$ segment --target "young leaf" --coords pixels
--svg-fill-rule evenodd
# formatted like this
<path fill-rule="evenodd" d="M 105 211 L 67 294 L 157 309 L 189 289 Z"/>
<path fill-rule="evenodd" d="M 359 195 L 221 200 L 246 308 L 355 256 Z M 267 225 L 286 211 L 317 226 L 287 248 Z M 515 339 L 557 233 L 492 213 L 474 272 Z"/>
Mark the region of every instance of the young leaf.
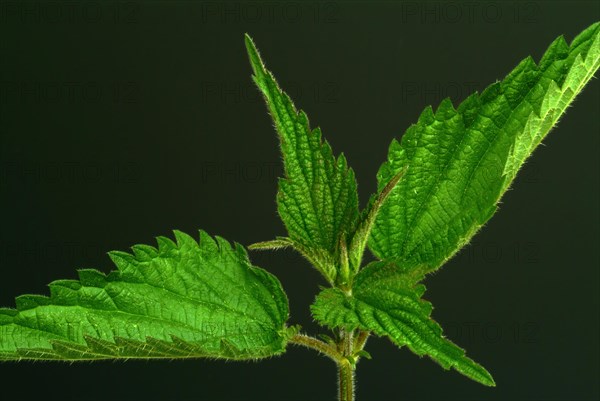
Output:
<path fill-rule="evenodd" d="M 394 344 L 400 347 L 405 345 L 419 356 L 428 355 L 446 369 L 453 368 L 464 375 L 485 385 L 495 386 L 493 378 L 482 366 L 465 356 L 464 350 L 451 342 L 443 336 L 441 327 L 429 317 L 433 308 L 430 303 L 421 299 L 426 287 L 417 283 L 422 276 L 415 275 L 414 266 L 400 266 L 379 261 L 367 265 L 356 277 L 351 295 L 336 288 L 326 289 L 320 293 L 311 308 L 313 315 L 318 322 L 331 328 L 343 327 L 349 330 L 358 329 L 371 331 L 380 336 L 388 336 Z"/>
<path fill-rule="evenodd" d="M 358 225 L 350 244 L 349 261 L 354 274 L 358 271 L 362 262 L 363 254 L 371 231 L 378 213 L 380 209 L 393 189 L 404 175 L 406 168 L 399 171 L 380 191 L 378 194 L 373 194 L 364 210 L 361 213 Z"/>
<path fill-rule="evenodd" d="M 343 153 L 336 159 L 329 144 L 321 138 L 320 128 L 311 129 L 305 112 L 297 110 L 288 95 L 282 92 L 273 76 L 265 67 L 251 38 L 246 34 L 246 46 L 254 74 L 253 79 L 264 96 L 269 111 L 274 121 L 280 140 L 286 178 L 279 179 L 279 190 L 277 196 L 278 212 L 288 231 L 290 238 L 297 248 L 323 273 L 330 283 L 335 283 L 339 263 L 340 241 L 354 232 L 358 216 L 358 199 L 354 171 L 348 167 Z"/>
<path fill-rule="evenodd" d="M 50 284 L 51 296 L 25 295 L 16 298 L 17 309 L 0 309 L 0 360 L 27 359 L 79 360 L 125 358 L 183 358 L 210 357 L 232 359 L 255 359 L 283 353 L 290 333 L 284 325 L 289 313 L 287 299 L 278 280 L 262 269 L 252 266 L 244 249 L 238 243 L 233 247 L 221 237 L 212 238 L 201 230 L 199 243 L 184 233 L 175 230 L 176 243 L 165 237 L 157 237 L 159 248 L 143 245 L 132 246 L 133 254 L 112 251 L 111 258 L 119 269 L 107 275 L 95 270 L 79 270 L 79 280 L 60 280 Z"/>
<path fill-rule="evenodd" d="M 435 113 L 429 107 L 422 113 L 417 123 L 408 128 L 400 144 L 394 139 L 389 150 L 388 161 L 382 165 L 378 173 L 379 188 L 385 186 L 394 175 L 408 165 L 407 173 L 394 189 L 378 214 L 368 245 L 377 258 L 412 263 L 424 272 L 435 270 L 460 249 L 495 212 L 500 198 L 507 189 L 525 160 L 555 124 L 568 106 L 591 78 L 600 65 L 600 23 L 595 23 L 575 38 L 569 47 L 561 36 L 552 43 L 538 65 L 529 57 L 522 61 L 505 79 L 490 86 L 480 95 L 469 96 L 456 110 L 448 98 L 442 102 Z"/>

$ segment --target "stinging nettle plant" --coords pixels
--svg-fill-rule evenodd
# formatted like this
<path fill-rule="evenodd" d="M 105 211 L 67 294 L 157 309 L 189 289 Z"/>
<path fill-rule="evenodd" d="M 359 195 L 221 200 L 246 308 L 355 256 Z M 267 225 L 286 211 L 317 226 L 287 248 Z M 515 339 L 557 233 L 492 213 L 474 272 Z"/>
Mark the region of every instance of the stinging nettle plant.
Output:
<path fill-rule="evenodd" d="M 332 331 L 320 339 L 301 333 L 298 326 L 288 325 L 288 300 L 278 279 L 251 263 L 244 247 L 200 231 L 199 240 L 175 230 L 175 240 L 158 236 L 158 247 L 133 245 L 133 253 L 109 252 L 118 270 L 106 274 L 90 269 L 78 270 L 79 280 L 60 280 L 50 283 L 50 296 L 23 295 L 16 298 L 16 309 L 0 308 L 0 360 L 59 360 L 72 361 L 132 358 L 221 358 L 235 360 L 253 360 L 281 354 L 289 343 L 310 347 L 333 359 L 339 368 L 339 400 L 354 399 L 354 372 L 359 359 L 370 356 L 364 349 L 369 335 L 386 336 L 399 347 L 406 346 L 418 356 L 427 355 L 446 369 L 451 368 L 486 386 L 496 385 L 488 371 L 465 355 L 465 351 L 444 337 L 440 326 L 430 317 L 433 306 L 422 298 L 426 288 L 421 282 L 462 248 L 496 211 L 500 199 L 523 164 L 600 66 L 600 23 L 594 23 L 568 45 L 562 36 L 555 40 L 537 64 L 528 56 L 503 81 L 492 84 L 481 94 L 474 93 L 455 108 L 449 99 L 443 100 L 435 112 L 429 106 L 399 140 L 392 140 L 387 160 L 377 173 L 378 191 L 360 211 L 355 176 L 342 154 L 336 158 L 318 128 L 310 129 L 306 113 L 298 111 L 264 65 L 251 38 L 246 34 L 246 45 L 256 84 L 263 95 L 280 139 L 285 175 L 279 182 L 277 198 L 278 212 L 290 236 L 249 245 L 249 249 L 265 250 L 291 247 L 304 256 L 323 276 L 330 286 L 320 292 L 310 309 L 315 320 Z M 364 249 L 369 248 L 377 260 L 362 266 Z"/>

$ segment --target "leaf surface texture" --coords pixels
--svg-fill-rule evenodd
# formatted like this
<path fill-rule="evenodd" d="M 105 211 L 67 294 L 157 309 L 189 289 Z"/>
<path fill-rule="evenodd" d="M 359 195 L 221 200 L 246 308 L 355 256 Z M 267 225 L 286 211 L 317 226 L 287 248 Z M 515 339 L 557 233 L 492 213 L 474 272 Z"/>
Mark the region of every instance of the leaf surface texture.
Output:
<path fill-rule="evenodd" d="M 134 253 L 110 252 L 111 258 L 119 269 L 106 275 L 96 270 L 79 270 L 79 280 L 59 280 L 49 284 L 51 296 L 25 295 L 16 298 L 17 309 L 0 309 L 0 360 L 25 359 L 56 359 L 73 360 L 127 358 L 183 358 L 206 357 L 234 359 L 253 359 L 283 353 L 289 332 L 285 325 L 288 315 L 287 299 L 278 280 L 266 271 L 251 265 L 245 250 L 238 244 L 233 245 L 219 237 L 213 238 L 201 230 L 199 242 L 186 234 L 175 230 L 176 242 L 164 237 L 157 237 L 158 248 L 142 245 L 132 247 Z"/>
<path fill-rule="evenodd" d="M 253 78 L 263 95 L 279 136 L 283 158 L 285 177 L 279 180 L 279 190 L 277 196 L 278 211 L 292 241 L 297 244 L 296 248 L 306 256 L 331 282 L 335 281 L 339 264 L 340 242 L 348 240 L 350 235 L 355 231 L 358 218 L 358 199 L 356 182 L 353 170 L 349 168 L 343 154 L 336 158 L 329 144 L 323 140 L 320 128 L 311 129 L 306 115 L 302 110 L 298 111 L 287 94 L 281 90 L 272 74 L 266 69 L 252 40 L 246 35 L 246 44 L 250 60 L 254 73 Z"/>
<path fill-rule="evenodd" d="M 464 375 L 485 385 L 491 386 L 495 385 L 492 376 L 481 366 L 466 356 L 465 351 L 444 337 L 440 326 L 430 318 L 432 305 L 421 298 L 425 290 L 424 286 L 417 283 L 420 278 L 412 274 L 410 266 L 399 266 L 378 261 L 371 263 L 358 273 L 351 295 L 336 288 L 326 289 L 320 293 L 311 308 L 313 315 L 318 322 L 331 328 L 343 327 L 349 330 L 359 329 L 372 332 L 380 336 L 386 336 L 399 347 L 406 346 L 413 352 L 420 356 L 427 355 L 446 369 L 453 368 Z"/>
<path fill-rule="evenodd" d="M 455 109 L 449 99 L 442 101 L 435 113 L 430 107 L 425 109 L 417 123 L 409 127 L 400 142 L 394 140 L 390 145 L 387 162 L 382 165 L 378 173 L 378 184 L 381 189 L 400 171 L 408 165 L 404 177 L 393 190 L 379 212 L 369 239 L 369 247 L 379 259 L 409 263 L 426 272 L 435 270 L 467 243 L 478 230 L 495 212 L 500 198 L 509 187 L 523 163 L 556 123 L 568 106 L 591 78 L 600 65 L 600 23 L 595 23 L 575 38 L 569 47 L 562 36 L 552 43 L 538 64 L 529 57 L 523 60 L 505 79 L 490 86 L 481 94 L 473 94 Z"/>

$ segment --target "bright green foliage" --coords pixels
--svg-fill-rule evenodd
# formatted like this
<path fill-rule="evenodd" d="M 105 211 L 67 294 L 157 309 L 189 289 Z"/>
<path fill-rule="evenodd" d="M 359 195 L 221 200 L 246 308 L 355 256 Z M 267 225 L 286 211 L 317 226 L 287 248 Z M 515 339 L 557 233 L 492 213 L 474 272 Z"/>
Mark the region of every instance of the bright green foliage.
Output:
<path fill-rule="evenodd" d="M 368 245 L 378 258 L 413 264 L 424 272 L 435 270 L 470 240 L 477 231 L 495 212 L 500 198 L 507 189 L 522 164 L 553 126 L 574 98 L 591 78 L 600 65 L 600 23 L 595 23 L 583 32 L 568 46 L 562 36 L 553 42 L 538 65 L 529 57 L 522 61 L 503 81 L 493 84 L 480 95 L 469 96 L 456 110 L 448 98 L 442 102 L 435 113 L 429 107 L 422 113 L 417 123 L 408 128 L 400 144 L 394 139 L 389 150 L 388 161 L 380 167 L 377 183 L 381 189 L 402 169 L 409 166 L 405 176 L 392 192 L 378 214 Z"/>
<path fill-rule="evenodd" d="M 495 385 L 491 376 L 484 368 L 465 356 L 461 348 L 444 338 L 441 327 L 429 317 L 433 308 L 430 303 L 421 299 L 426 287 L 416 282 L 423 277 L 411 274 L 413 266 L 399 266 L 380 261 L 371 263 L 356 276 L 351 295 L 336 288 L 326 289 L 320 293 L 311 308 L 314 316 L 322 324 L 332 328 L 343 327 L 349 330 L 358 329 L 372 332 L 380 336 L 387 336 L 398 346 L 407 346 L 419 356 L 428 355 L 446 369 L 453 368 L 472 379 L 489 386 Z"/>
<path fill-rule="evenodd" d="M 441 327 L 431 319 L 432 305 L 421 298 L 426 288 L 419 282 L 459 250 L 495 212 L 499 200 L 513 180 L 518 170 L 600 66 L 600 22 L 581 33 L 569 47 L 561 36 L 551 45 L 537 66 L 531 58 L 524 59 L 505 79 L 466 99 L 456 110 L 447 98 L 434 113 L 429 106 L 401 140 L 392 142 L 387 160 L 378 172 L 378 193 L 373 195 L 364 210 L 359 214 L 356 180 L 343 155 L 336 158 L 318 128 L 311 130 L 305 112 L 298 111 L 263 63 L 250 37 L 246 35 L 246 45 L 254 74 L 253 79 L 264 96 L 280 140 L 286 176 L 279 181 L 278 210 L 290 236 L 253 244 L 252 249 L 296 248 L 324 275 L 333 288 L 323 289 L 310 309 L 317 321 L 337 332 L 321 341 L 286 326 L 288 302 L 277 278 L 251 264 L 244 248 L 200 231 L 200 242 L 176 230 L 176 242 L 159 236 L 158 249 L 143 245 L 133 246 L 133 254 L 113 251 L 110 256 L 119 269 L 106 275 L 95 270 L 79 270 L 79 280 L 61 280 L 50 283 L 50 297 L 27 295 L 16 298 L 17 309 L 0 309 L 0 360 L 40 359 L 75 360 L 131 358 L 197 358 L 255 359 L 280 354 L 290 342 L 313 348 L 337 361 L 340 372 L 340 398 L 352 399 L 352 371 L 358 358 L 370 355 L 362 349 L 369 333 L 389 337 L 396 346 L 406 346 L 419 356 L 427 355 L 446 369 L 453 369 L 487 386 L 496 385 L 489 373 L 443 336 Z M 364 250 L 367 245 L 380 260 L 361 268 Z"/>
<path fill-rule="evenodd" d="M 17 309 L 0 309 L 0 360 L 23 359 L 48 359 L 73 360 L 127 358 L 182 358 L 211 357 L 233 359 L 255 359 L 282 353 L 293 330 L 284 327 L 289 313 L 287 299 L 278 280 L 266 271 L 252 266 L 244 249 L 238 243 L 233 247 L 221 237 L 212 238 L 201 230 L 199 243 L 184 233 L 175 230 L 176 243 L 165 237 L 158 237 L 158 249 L 144 245 L 132 246 L 133 254 L 112 251 L 111 257 L 118 269 L 107 275 L 95 270 L 79 270 L 79 280 L 60 280 L 50 284 L 51 296 L 23 295 L 16 299 Z"/>
<path fill-rule="evenodd" d="M 380 209 L 393 189 L 404 175 L 406 168 L 399 171 L 380 191 L 378 194 L 373 194 L 364 210 L 361 213 L 357 229 L 352 238 L 349 251 L 349 265 L 351 266 L 353 275 L 357 273 L 361 265 L 364 252 L 366 246 L 372 229 Z"/>
<path fill-rule="evenodd" d="M 282 92 L 272 74 L 266 70 L 257 50 L 250 37 L 246 35 L 246 45 L 254 74 L 253 79 L 264 96 L 269 111 L 274 121 L 280 140 L 284 164 L 285 178 L 280 179 L 277 197 L 278 211 L 287 229 L 294 247 L 299 251 L 321 271 L 331 284 L 335 283 L 342 263 L 340 259 L 343 246 L 355 229 L 358 216 L 358 198 L 355 177 L 352 169 L 348 168 L 345 157 L 341 155 L 336 159 L 329 144 L 322 140 L 319 127 L 311 130 L 306 113 L 297 110 L 288 95 Z"/>

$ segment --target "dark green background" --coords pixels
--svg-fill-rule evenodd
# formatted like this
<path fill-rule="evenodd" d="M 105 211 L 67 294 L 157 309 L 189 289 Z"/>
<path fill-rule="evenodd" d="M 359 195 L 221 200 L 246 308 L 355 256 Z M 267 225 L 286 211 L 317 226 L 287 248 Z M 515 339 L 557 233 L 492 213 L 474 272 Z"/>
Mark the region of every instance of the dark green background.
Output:
<path fill-rule="evenodd" d="M 363 203 L 375 187 L 375 175 L 393 136 L 399 137 L 427 104 L 437 105 L 447 94 L 457 102 L 501 78 L 530 53 L 537 61 L 554 38 L 564 33 L 568 41 L 600 17 L 600 3 L 589 1 L 524 2 L 353 2 L 344 2 L 125 2 L 0 2 L 0 135 L 2 211 L 0 305 L 12 306 L 16 294 L 47 293 L 46 283 L 59 278 L 75 278 L 75 268 L 113 269 L 104 252 L 147 242 L 176 228 L 193 234 L 199 227 L 245 245 L 286 233 L 275 212 L 276 178 L 281 171 L 277 140 L 266 109 L 252 83 L 242 33 L 252 34 L 268 65 L 315 126 L 319 124 L 336 152 L 343 151 L 357 174 Z M 361 400 L 419 399 L 597 399 L 599 395 L 598 301 L 599 185 L 599 85 L 596 79 L 587 87 L 527 165 L 503 201 L 499 212 L 468 248 L 428 281 L 427 297 L 436 307 L 433 315 L 450 337 L 493 374 L 499 387 L 488 389 L 380 339 L 369 340 L 368 349 L 375 359 L 359 363 L 357 392 Z M 336 398 L 335 369 L 332 362 L 292 345 L 284 356 L 256 363 L 197 361 L 0 364 L 0 399 L 185 399 L 316 400 Z M 307 309 L 324 280 L 301 259 L 289 251 L 272 254 L 251 253 L 253 261 L 279 277 L 291 300 L 291 323 L 300 323 L 310 334 L 318 331 Z"/>

